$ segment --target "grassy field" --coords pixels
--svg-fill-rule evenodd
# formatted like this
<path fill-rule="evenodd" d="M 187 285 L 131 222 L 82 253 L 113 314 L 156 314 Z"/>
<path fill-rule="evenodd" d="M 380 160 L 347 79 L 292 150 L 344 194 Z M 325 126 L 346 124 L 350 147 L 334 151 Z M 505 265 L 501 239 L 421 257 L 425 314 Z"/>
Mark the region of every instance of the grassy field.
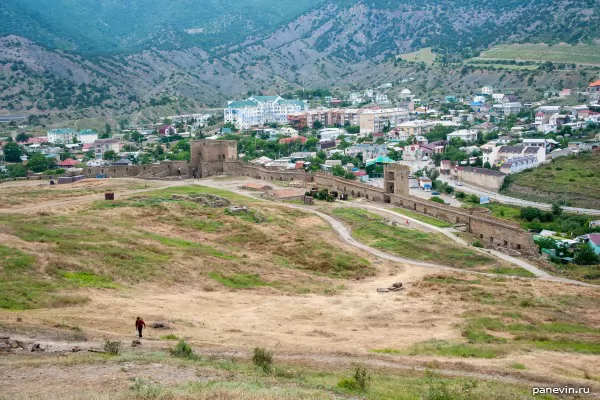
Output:
<path fill-rule="evenodd" d="M 464 64 L 484 68 L 489 67 L 493 67 L 497 69 L 516 70 L 536 70 L 540 67 L 537 65 L 510 65 L 498 63 L 478 63 L 475 59 L 470 61 L 468 60 L 464 61 Z"/>
<path fill-rule="evenodd" d="M 357 367 L 345 363 L 324 365 L 320 363 L 284 361 L 279 359 L 276 352 L 269 372 L 255 366 L 248 358 L 218 356 L 204 357 L 193 354 L 188 357 L 178 358 L 165 351 L 129 351 L 113 356 L 93 354 L 68 354 L 62 357 L 50 356 L 27 362 L 11 361 L 11 366 L 18 370 L 32 369 L 36 371 L 70 369 L 79 370 L 91 366 L 103 372 L 116 370 L 114 380 L 121 381 L 128 378 L 129 384 L 115 385 L 92 396 L 93 383 L 79 384 L 82 378 L 75 371 L 71 373 L 74 384 L 69 390 L 69 399 L 103 399 L 116 398 L 125 400 L 154 399 L 187 400 L 196 399 L 289 400 L 346 399 L 394 400 L 441 399 L 466 400 L 480 398 L 493 400 L 516 399 L 533 399 L 530 388 L 525 384 L 506 383 L 502 381 L 445 376 L 430 370 L 423 372 L 413 370 L 365 366 L 365 385 L 361 388 L 355 377 Z M 179 376 L 195 376 L 186 383 L 162 383 L 150 377 L 130 376 L 137 367 L 145 365 L 158 366 L 167 373 Z M 550 396 L 538 396 L 534 398 L 554 399 Z"/>
<path fill-rule="evenodd" d="M 566 201 L 570 206 L 600 209 L 600 159 L 600 154 L 583 153 L 577 156 L 560 157 L 548 164 L 512 175 L 511 184 L 503 193 L 520 198 L 547 203 L 558 201 Z"/>
<path fill-rule="evenodd" d="M 458 341 L 429 340 L 405 349 L 373 349 L 377 353 L 411 355 L 433 355 L 464 358 L 497 358 L 519 351 L 530 351 L 535 348 L 547 350 L 588 354 L 600 354 L 600 329 L 594 317 L 587 311 L 600 307 L 600 299 L 594 289 L 575 295 L 567 292 L 547 291 L 542 295 L 526 286 L 516 287 L 509 281 L 486 277 L 474 279 L 459 279 L 446 275 L 428 276 L 417 286 L 420 293 L 411 293 L 420 296 L 425 292 L 440 293 L 440 301 L 447 301 L 458 306 L 463 305 L 467 310 L 463 315 L 464 321 L 460 328 L 464 340 Z"/>
<path fill-rule="evenodd" d="M 550 46 L 543 44 L 513 44 L 509 45 L 499 45 L 481 54 L 480 59 L 488 59 L 518 60 L 531 61 L 540 61 L 544 62 L 548 61 L 555 62 L 582 64 L 600 65 L 600 45 L 570 45 L 562 44 Z"/>
<path fill-rule="evenodd" d="M 351 226 L 353 237 L 370 246 L 404 257 L 461 268 L 505 274 L 510 272 L 520 276 L 532 276 L 528 271 L 518 268 L 512 269 L 509 264 L 478 252 L 473 249 L 457 244 L 442 234 L 426 233 L 402 227 L 393 227 L 385 224 L 382 217 L 365 211 L 348 208 L 338 208 L 333 210 L 333 214 Z"/>
<path fill-rule="evenodd" d="M 454 226 L 451 223 L 418 213 L 402 208 L 397 207 L 392 209 L 395 212 L 415 219 L 422 222 L 441 228 L 445 228 Z"/>
<path fill-rule="evenodd" d="M 431 65 L 435 62 L 436 54 L 432 52 L 431 48 L 424 48 L 414 52 L 399 55 L 398 57 L 406 61 L 411 62 L 415 62 L 419 63 L 422 62 Z"/>
<path fill-rule="evenodd" d="M 54 214 L 46 212 L 27 215 L 5 215 L 0 222 L 0 231 L 15 239 L 0 248 L 0 307 L 10 309 L 49 307 L 81 303 L 89 300 L 85 294 L 76 294 L 78 288 L 93 288 L 117 290 L 121 287 L 146 282 L 159 282 L 169 285 L 184 282 L 200 286 L 212 283 L 230 289 L 244 289 L 268 286 L 286 292 L 330 292 L 340 286 L 334 279 L 373 275 L 374 269 L 368 261 L 320 238 L 331 229 L 319 219 L 298 211 L 281 208 L 227 192 L 195 186 L 158 190 L 115 202 L 97 202 L 73 212 Z M 252 213 L 231 216 L 224 207 L 207 207 L 186 199 L 173 198 L 173 195 L 195 195 L 204 193 L 217 194 L 252 208 Z M 277 276 L 289 278 L 272 278 L 272 271 L 281 271 Z M 271 278 L 263 277 L 268 272 Z"/>

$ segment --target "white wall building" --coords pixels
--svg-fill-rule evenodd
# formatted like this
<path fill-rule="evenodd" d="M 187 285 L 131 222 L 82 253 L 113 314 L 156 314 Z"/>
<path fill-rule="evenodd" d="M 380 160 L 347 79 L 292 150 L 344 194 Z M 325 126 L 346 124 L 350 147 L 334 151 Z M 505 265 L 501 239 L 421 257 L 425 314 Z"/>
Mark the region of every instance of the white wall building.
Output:
<path fill-rule="evenodd" d="M 47 132 L 47 139 L 49 143 L 58 144 L 64 144 L 73 143 L 73 139 L 77 139 L 78 135 L 78 132 L 68 128 L 66 129 L 54 129 Z"/>
<path fill-rule="evenodd" d="M 464 130 L 459 130 L 451 133 L 447 135 L 447 140 L 449 141 L 454 138 L 459 139 L 466 142 L 476 141 L 478 137 L 478 131 L 473 129 L 462 129 Z"/>
<path fill-rule="evenodd" d="M 98 133 L 91 129 L 86 129 L 78 132 L 77 136 L 77 140 L 81 143 L 83 144 L 87 144 L 94 143 L 97 139 L 98 141 Z"/>
<path fill-rule="evenodd" d="M 486 95 L 492 95 L 494 92 L 492 87 L 488 86 L 484 86 L 481 90 L 481 94 Z"/>
<path fill-rule="evenodd" d="M 288 115 L 297 113 L 308 110 L 308 104 L 299 100 L 288 100 L 278 96 L 252 96 L 245 100 L 241 101 L 230 101 L 224 111 L 224 119 L 225 123 L 232 123 L 237 129 L 247 129 L 253 126 L 260 126 L 269 123 L 277 123 L 284 124 L 288 122 Z"/>

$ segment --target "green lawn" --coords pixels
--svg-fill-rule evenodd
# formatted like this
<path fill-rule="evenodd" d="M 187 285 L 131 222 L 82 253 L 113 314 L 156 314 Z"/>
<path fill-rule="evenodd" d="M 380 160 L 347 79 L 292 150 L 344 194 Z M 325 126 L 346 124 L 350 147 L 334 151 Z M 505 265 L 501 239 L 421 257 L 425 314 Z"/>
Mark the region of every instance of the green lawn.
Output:
<path fill-rule="evenodd" d="M 392 208 L 392 211 L 415 219 L 420 221 L 437 227 L 442 228 L 452 227 L 453 225 L 450 223 L 442 220 L 418 213 L 402 208 Z"/>
<path fill-rule="evenodd" d="M 582 64 L 591 64 L 600 65 L 600 45 L 573 45 L 561 44 L 550 46 L 543 44 L 512 44 L 508 45 L 498 45 L 487 51 L 483 52 L 479 58 L 486 59 L 520 60 L 531 61 L 540 61 L 544 62 L 548 61 L 555 62 Z"/>
<path fill-rule="evenodd" d="M 383 223 L 383 217 L 361 210 L 350 208 L 338 208 L 333 210 L 334 216 L 349 224 L 352 229 L 352 236 L 370 246 L 404 257 L 461 268 L 466 268 L 494 273 L 496 270 L 503 271 L 508 265 L 490 256 L 482 254 L 471 248 L 456 243 L 444 235 L 435 233 L 427 233 L 398 226 L 394 227 Z M 527 274 L 527 270 L 518 274 L 519 275 Z"/>

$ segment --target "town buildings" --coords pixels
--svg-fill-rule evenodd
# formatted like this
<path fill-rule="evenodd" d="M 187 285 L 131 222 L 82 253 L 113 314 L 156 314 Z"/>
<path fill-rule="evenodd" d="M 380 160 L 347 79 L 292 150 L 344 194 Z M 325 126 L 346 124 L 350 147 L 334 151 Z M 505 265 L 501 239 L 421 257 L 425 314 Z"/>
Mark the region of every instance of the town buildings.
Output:
<path fill-rule="evenodd" d="M 469 142 L 476 141 L 478 137 L 479 132 L 477 130 L 473 129 L 463 129 L 451 133 L 447 135 L 447 140 L 449 141 L 452 139 L 459 139 L 465 142 Z"/>
<path fill-rule="evenodd" d="M 291 100 L 285 99 L 280 96 L 252 96 L 247 99 L 242 101 L 230 101 L 224 109 L 224 119 L 225 123 L 231 123 L 238 129 L 247 129 L 253 126 L 259 126 L 271 123 L 277 123 L 281 124 L 288 123 L 288 116 L 308 110 L 308 104 L 299 100 Z"/>

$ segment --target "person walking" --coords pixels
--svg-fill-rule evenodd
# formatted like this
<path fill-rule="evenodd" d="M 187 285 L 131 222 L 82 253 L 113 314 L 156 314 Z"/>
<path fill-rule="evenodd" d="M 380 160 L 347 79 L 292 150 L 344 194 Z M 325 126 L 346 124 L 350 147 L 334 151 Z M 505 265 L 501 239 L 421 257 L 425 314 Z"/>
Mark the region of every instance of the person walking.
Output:
<path fill-rule="evenodd" d="M 146 326 L 145 322 L 138 316 L 136 319 L 135 324 L 135 326 L 138 332 L 139 336 L 139 338 L 142 338 L 142 331 Z"/>

